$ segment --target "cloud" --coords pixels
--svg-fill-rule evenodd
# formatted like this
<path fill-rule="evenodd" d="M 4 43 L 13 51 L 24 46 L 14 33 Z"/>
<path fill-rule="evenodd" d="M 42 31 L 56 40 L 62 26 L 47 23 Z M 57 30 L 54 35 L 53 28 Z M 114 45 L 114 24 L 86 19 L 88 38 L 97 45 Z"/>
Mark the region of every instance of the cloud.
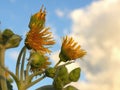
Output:
<path fill-rule="evenodd" d="M 95 1 L 91 4 L 88 6 L 84 8 L 76 9 L 70 13 L 70 17 L 72 21 L 72 26 L 71 28 L 72 32 L 70 35 L 74 37 L 81 45 L 82 47 L 86 48 L 87 54 L 84 61 L 84 65 L 82 65 L 82 70 L 84 70 L 86 79 L 88 81 L 81 81 L 77 83 L 74 83 L 74 85 L 79 87 L 80 90 L 119 90 L 120 88 L 120 70 L 119 72 L 120 64 L 120 41 L 119 43 L 120 37 L 120 1 L 118 0 L 101 0 L 99 1 Z"/>
<path fill-rule="evenodd" d="M 64 12 L 61 10 L 59 9 L 58 8 L 55 12 L 58 17 L 63 17 L 64 16 Z"/>

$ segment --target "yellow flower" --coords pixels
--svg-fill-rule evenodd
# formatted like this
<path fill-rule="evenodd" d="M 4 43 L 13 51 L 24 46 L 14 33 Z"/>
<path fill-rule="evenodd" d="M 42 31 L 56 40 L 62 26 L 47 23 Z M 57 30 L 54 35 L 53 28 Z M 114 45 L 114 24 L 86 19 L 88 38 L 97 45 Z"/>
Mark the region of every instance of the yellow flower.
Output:
<path fill-rule="evenodd" d="M 32 16 L 29 24 L 30 30 L 27 34 L 26 41 L 25 39 L 25 44 L 28 49 L 32 49 L 36 51 L 39 51 L 41 53 L 48 53 L 52 52 L 48 49 L 49 46 L 55 44 L 55 41 L 53 40 L 52 33 L 48 30 L 51 28 L 45 28 L 44 24 L 45 22 L 46 11 L 41 9 L 43 8 L 43 6 L 40 10 L 41 11 L 37 13 Z"/>
<path fill-rule="evenodd" d="M 55 41 L 52 39 L 51 32 L 49 32 L 49 28 L 47 28 L 40 30 L 37 28 L 33 28 L 35 29 L 31 29 L 28 33 L 26 38 L 25 43 L 28 48 L 28 49 L 32 49 L 39 52 L 44 53 L 49 53 L 52 52 L 48 49 L 49 47 L 49 45 L 51 45 L 55 44 Z"/>
<path fill-rule="evenodd" d="M 70 38 L 68 38 L 67 36 L 63 38 L 63 41 L 60 54 L 59 53 L 60 60 L 65 62 L 69 60 L 74 60 L 78 58 L 82 58 L 86 53 L 86 51 L 82 49 L 81 50 L 81 46 L 77 44 L 79 43 L 75 42 L 74 41 L 72 37 Z"/>

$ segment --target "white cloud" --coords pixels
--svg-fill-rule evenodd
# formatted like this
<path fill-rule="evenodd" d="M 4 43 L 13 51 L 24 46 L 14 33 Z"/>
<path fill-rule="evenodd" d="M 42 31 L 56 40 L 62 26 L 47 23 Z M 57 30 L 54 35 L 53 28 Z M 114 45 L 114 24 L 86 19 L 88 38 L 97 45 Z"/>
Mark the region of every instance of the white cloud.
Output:
<path fill-rule="evenodd" d="M 74 37 L 80 43 L 81 43 L 84 48 L 86 48 L 87 52 L 87 55 L 84 61 L 82 61 L 86 64 L 82 65 L 82 69 L 86 74 L 86 80 L 88 81 L 81 81 L 77 83 L 74 83 L 74 85 L 78 87 L 81 90 L 119 90 L 120 88 L 120 70 L 119 72 L 120 64 L 120 41 L 119 43 L 120 37 L 120 1 L 118 0 L 101 0 L 99 1 L 95 1 L 90 5 L 86 7 L 81 9 L 77 9 L 71 12 L 70 16 L 73 23 L 71 29 L 72 27 L 72 32 L 70 35 Z"/>
<path fill-rule="evenodd" d="M 55 12 L 58 17 L 63 17 L 64 16 L 64 12 L 61 10 L 59 9 L 58 8 Z"/>

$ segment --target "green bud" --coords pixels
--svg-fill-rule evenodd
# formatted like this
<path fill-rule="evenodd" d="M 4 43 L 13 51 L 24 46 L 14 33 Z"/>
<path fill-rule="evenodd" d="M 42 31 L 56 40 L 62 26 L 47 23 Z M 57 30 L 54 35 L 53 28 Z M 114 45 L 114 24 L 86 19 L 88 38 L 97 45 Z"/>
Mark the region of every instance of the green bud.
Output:
<path fill-rule="evenodd" d="M 59 77 L 61 80 L 64 86 L 65 85 L 67 84 L 70 83 L 68 71 L 66 67 L 64 66 L 60 67 L 59 67 L 56 72 L 56 77 Z"/>
<path fill-rule="evenodd" d="M 20 36 L 15 34 L 16 35 L 12 35 L 8 40 L 6 43 L 6 48 L 9 49 L 7 48 L 12 48 L 16 47 L 20 44 L 21 38 Z"/>
<path fill-rule="evenodd" d="M 71 86 L 68 86 L 62 90 L 79 90 L 73 86 L 69 85 Z"/>
<path fill-rule="evenodd" d="M 9 38 L 13 35 L 15 34 L 9 29 L 6 29 L 4 30 L 2 36 L 3 34 L 3 37 L 8 39 Z"/>
<path fill-rule="evenodd" d="M 63 84 L 63 83 L 59 77 L 56 77 L 53 82 L 53 87 L 54 85 L 55 90 L 62 90 L 64 85 Z"/>
<path fill-rule="evenodd" d="M 44 65 L 45 61 L 46 63 L 46 58 L 41 54 L 37 52 L 35 52 L 30 55 L 30 59 L 29 59 L 31 62 L 31 66 L 37 68 L 38 68 L 43 65 Z"/>
<path fill-rule="evenodd" d="M 66 74 L 67 72 L 68 74 L 68 71 L 66 67 L 65 66 L 61 66 L 57 69 L 56 74 L 57 72 L 57 76 L 61 76 Z"/>
<path fill-rule="evenodd" d="M 46 69 L 45 73 L 47 77 L 49 77 L 54 78 L 55 74 L 55 70 L 56 71 L 54 68 L 50 67 L 47 69 Z"/>
<path fill-rule="evenodd" d="M 81 70 L 79 67 L 71 71 L 69 75 L 69 79 L 74 82 L 75 82 L 79 79 Z"/>

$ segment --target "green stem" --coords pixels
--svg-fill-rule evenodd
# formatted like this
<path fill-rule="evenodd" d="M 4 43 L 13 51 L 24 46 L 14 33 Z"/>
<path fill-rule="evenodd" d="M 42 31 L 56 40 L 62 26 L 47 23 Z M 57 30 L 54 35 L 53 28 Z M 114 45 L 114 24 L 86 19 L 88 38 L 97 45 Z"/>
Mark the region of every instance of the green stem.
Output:
<path fill-rule="evenodd" d="M 59 60 L 59 63 L 58 61 L 54 67 L 55 69 L 61 62 L 61 60 Z"/>
<path fill-rule="evenodd" d="M 25 78 L 27 78 L 29 74 L 30 63 L 28 62 L 26 69 L 26 73 Z"/>
<path fill-rule="evenodd" d="M 44 74 L 43 76 L 36 80 L 32 82 L 28 83 L 28 86 L 27 84 L 26 89 L 32 86 L 42 80 L 46 77 Z"/>
<path fill-rule="evenodd" d="M 2 90 L 7 90 L 7 85 L 5 76 L 5 72 L 1 67 L 0 69 L 0 82 L 1 86 L 0 84 Z M 5 66 L 4 62 L 5 63 L 4 57 L 5 55 L 5 49 L 3 45 L 0 49 L 0 65 Z"/>
<path fill-rule="evenodd" d="M 22 55 L 22 54 L 25 49 L 25 45 L 21 50 L 18 57 L 16 67 L 16 75 L 19 80 L 19 72 L 20 62 Z"/>
<path fill-rule="evenodd" d="M 68 62 L 57 67 L 55 68 L 57 68 L 68 65 L 75 62 L 72 61 L 70 62 Z"/>
<path fill-rule="evenodd" d="M 17 85 L 18 86 L 19 86 L 19 82 L 17 77 L 15 76 L 13 72 L 9 71 L 8 69 L 1 65 L 0 67 L 10 74 L 15 81 Z"/>
<path fill-rule="evenodd" d="M 24 78 L 24 66 L 26 53 L 26 49 L 24 49 L 23 54 L 21 67 L 20 76 L 20 80 L 23 80 Z"/>
<path fill-rule="evenodd" d="M 35 73 L 34 73 L 28 77 L 29 82 L 30 81 L 34 78 L 33 77 L 38 75 L 43 74 L 46 72 L 44 71 L 39 71 Z"/>

